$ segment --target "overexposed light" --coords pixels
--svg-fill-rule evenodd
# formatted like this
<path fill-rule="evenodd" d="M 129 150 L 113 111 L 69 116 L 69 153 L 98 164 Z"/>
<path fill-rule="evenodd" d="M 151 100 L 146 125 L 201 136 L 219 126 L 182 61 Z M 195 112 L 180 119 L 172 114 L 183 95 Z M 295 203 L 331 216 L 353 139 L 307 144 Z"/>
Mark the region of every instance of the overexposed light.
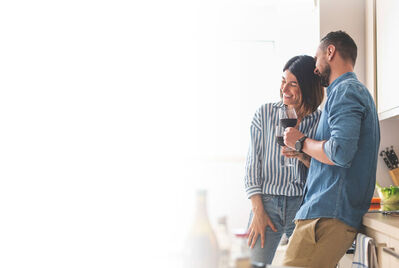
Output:
<path fill-rule="evenodd" d="M 1 237 L 0 247 L 2 254 L 0 267 L 149 267 L 157 262 L 173 268 L 194 212 L 194 192 L 200 187 L 209 191 L 209 214 L 212 222 L 221 215 L 228 215 L 231 228 L 243 228 L 247 219 L 248 205 L 243 188 L 243 164 L 248 144 L 248 130 L 253 113 L 263 103 L 277 100 L 282 65 L 289 57 L 299 54 L 312 54 L 317 41 L 313 19 L 313 1 L 210 0 L 134 1 L 117 0 L 111 1 L 8 1 L 0 10 L 1 87 L 0 110 L 0 175 L 2 182 L 0 189 Z"/>

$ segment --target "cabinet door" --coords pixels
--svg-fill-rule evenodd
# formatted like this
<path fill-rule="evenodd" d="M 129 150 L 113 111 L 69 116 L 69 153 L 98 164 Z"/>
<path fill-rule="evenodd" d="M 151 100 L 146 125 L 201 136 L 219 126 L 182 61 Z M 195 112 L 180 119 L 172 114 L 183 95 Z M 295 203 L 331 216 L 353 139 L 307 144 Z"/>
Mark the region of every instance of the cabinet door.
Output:
<path fill-rule="evenodd" d="M 370 237 L 373 238 L 377 246 L 377 255 L 379 266 L 382 268 L 389 268 L 390 266 L 391 260 L 391 256 L 384 252 L 383 251 L 383 247 L 389 246 L 390 242 L 390 238 L 386 235 L 371 229 L 367 228 L 365 228 L 365 234 Z"/>
<path fill-rule="evenodd" d="M 395 108 L 399 107 L 399 91 L 398 74 L 399 54 L 397 50 L 399 47 L 399 37 L 398 33 L 399 25 L 399 21 L 398 17 L 399 11 L 399 0 L 376 0 L 376 23 L 377 69 L 377 90 L 378 112 L 380 113 L 389 111 Z"/>
<path fill-rule="evenodd" d="M 366 0 L 365 13 L 365 36 L 366 40 L 365 45 L 365 67 L 366 69 L 365 84 L 368 89 L 376 102 L 376 49 L 375 45 L 376 41 L 375 30 L 375 0 Z"/>
<path fill-rule="evenodd" d="M 392 250 L 398 254 L 399 254 L 399 241 L 395 239 L 391 238 L 390 240 L 390 244 L 389 246 Z M 390 263 L 391 267 L 399 267 L 399 258 L 392 256 L 390 256 Z"/>

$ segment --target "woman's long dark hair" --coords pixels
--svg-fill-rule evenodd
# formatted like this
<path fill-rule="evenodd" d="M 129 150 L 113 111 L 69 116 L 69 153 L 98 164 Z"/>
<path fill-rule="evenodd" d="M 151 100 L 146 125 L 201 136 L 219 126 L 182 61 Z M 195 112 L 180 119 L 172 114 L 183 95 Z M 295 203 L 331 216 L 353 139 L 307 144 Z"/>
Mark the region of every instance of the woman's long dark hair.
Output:
<path fill-rule="evenodd" d="M 318 75 L 314 74 L 315 64 L 315 60 L 312 56 L 302 55 L 300 56 L 296 56 L 290 59 L 284 66 L 283 71 L 289 70 L 296 78 L 298 82 L 302 95 L 302 100 L 297 112 L 299 114 L 306 115 L 311 113 L 315 111 L 320 105 L 323 100 L 324 96 L 324 90 L 321 84 L 321 80 Z"/>

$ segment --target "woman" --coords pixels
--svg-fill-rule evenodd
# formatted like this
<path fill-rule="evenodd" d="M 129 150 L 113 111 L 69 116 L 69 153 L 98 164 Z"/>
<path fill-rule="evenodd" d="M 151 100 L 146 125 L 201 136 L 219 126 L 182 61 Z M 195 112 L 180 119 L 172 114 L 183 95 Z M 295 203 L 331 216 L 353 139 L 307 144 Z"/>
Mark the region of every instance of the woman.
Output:
<path fill-rule="evenodd" d="M 283 149 L 276 141 L 275 132 L 279 121 L 278 110 L 285 105 L 295 109 L 298 120 L 296 127 L 308 137 L 314 137 L 321 113 L 318 108 L 324 98 L 324 90 L 321 85 L 319 77 L 314 74 L 315 64 L 313 57 L 303 55 L 294 57 L 288 61 L 284 67 L 280 91 L 281 101 L 276 103 L 269 103 L 262 106 L 255 114 L 250 128 L 251 136 L 251 141 L 246 164 L 245 187 L 248 198 L 251 200 L 252 210 L 250 215 L 248 244 L 250 248 L 252 262 L 260 262 L 266 264 L 271 264 L 277 247 L 284 232 L 289 238 L 295 227 L 293 220 L 301 204 L 307 172 L 310 162 L 310 157 L 303 153 Z M 281 154 L 292 159 L 294 166 L 290 167 L 282 166 L 280 159 Z"/>

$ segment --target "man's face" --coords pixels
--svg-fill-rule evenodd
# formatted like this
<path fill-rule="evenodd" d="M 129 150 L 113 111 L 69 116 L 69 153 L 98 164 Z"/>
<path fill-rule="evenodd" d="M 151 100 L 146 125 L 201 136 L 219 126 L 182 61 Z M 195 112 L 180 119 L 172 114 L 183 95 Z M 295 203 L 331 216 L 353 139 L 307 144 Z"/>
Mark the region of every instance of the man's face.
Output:
<path fill-rule="evenodd" d="M 316 67 L 314 71 L 314 73 L 320 76 L 321 78 L 321 82 L 322 86 L 327 87 L 328 87 L 330 83 L 329 81 L 331 72 L 331 68 L 327 60 L 327 49 L 323 49 L 326 51 L 321 50 L 320 45 L 316 53 L 315 59 L 316 63 Z"/>

